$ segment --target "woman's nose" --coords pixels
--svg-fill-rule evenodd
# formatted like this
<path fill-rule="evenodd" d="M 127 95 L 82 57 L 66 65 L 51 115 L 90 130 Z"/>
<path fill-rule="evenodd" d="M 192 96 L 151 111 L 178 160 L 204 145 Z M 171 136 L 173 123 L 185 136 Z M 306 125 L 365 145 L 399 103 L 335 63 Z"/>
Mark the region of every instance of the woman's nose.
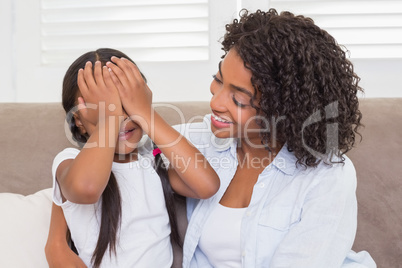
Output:
<path fill-rule="evenodd" d="M 227 102 L 228 101 L 228 97 L 223 87 L 219 87 L 221 88 L 214 90 L 214 93 L 211 99 L 210 104 L 211 109 L 216 111 L 221 112 L 225 111 Z"/>

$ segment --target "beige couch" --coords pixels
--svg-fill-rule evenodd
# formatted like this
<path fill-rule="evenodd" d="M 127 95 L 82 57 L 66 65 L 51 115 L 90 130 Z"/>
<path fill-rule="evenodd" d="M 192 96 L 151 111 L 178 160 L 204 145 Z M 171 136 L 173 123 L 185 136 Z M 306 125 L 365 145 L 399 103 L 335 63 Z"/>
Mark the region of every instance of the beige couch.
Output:
<path fill-rule="evenodd" d="M 51 196 L 51 164 L 55 155 L 64 148 L 72 145 L 69 140 L 69 132 L 64 123 L 64 113 L 59 103 L 13 104 L 4 104 L 0 105 L 0 216 L 0 267 L 47 267 L 43 248 L 46 240 L 50 216 Z M 353 249 L 357 251 L 368 250 L 380 268 L 402 267 L 402 156 L 402 142 L 400 138 L 402 131 L 402 99 L 362 99 L 361 106 L 365 127 L 362 131 L 363 141 L 348 154 L 354 163 L 357 171 L 358 181 L 357 195 L 359 207 L 357 235 Z M 157 108 L 169 123 L 175 124 L 187 121 L 197 115 L 199 119 L 210 110 L 207 102 L 181 103 L 157 104 Z M 187 224 L 184 214 L 184 204 L 178 204 L 180 209 L 179 221 L 183 233 Z M 180 267 L 181 257 L 180 250 L 175 249 L 175 267 Z"/>

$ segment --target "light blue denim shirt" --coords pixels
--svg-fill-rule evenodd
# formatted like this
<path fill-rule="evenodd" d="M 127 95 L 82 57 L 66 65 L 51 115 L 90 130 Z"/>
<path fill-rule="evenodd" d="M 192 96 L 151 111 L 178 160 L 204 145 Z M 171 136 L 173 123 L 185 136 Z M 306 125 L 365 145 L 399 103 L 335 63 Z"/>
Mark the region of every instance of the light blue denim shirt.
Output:
<path fill-rule="evenodd" d="M 241 245 L 242 267 L 252 268 L 267 267 L 326 267 L 377 267 L 368 253 L 364 251 L 357 253 L 351 250 L 355 236 L 357 223 L 356 174 L 352 162 L 346 157 L 344 165 L 338 164 L 332 166 L 321 164 L 314 168 L 305 168 L 296 165 L 296 157 L 284 146 L 274 160 L 259 176 L 253 190 L 252 197 L 241 223 Z M 198 246 L 199 241 L 204 224 L 208 218 L 210 213 L 219 202 L 235 173 L 238 165 L 236 154 L 237 141 L 233 139 L 218 139 L 210 132 L 210 116 L 205 116 L 204 122 L 176 126 L 177 130 L 181 132 L 189 141 L 193 143 L 208 160 L 220 177 L 221 185 L 217 193 L 211 198 L 204 200 L 187 199 L 187 214 L 189 221 L 183 249 L 183 267 L 202 268 L 212 267 L 208 260 Z"/>

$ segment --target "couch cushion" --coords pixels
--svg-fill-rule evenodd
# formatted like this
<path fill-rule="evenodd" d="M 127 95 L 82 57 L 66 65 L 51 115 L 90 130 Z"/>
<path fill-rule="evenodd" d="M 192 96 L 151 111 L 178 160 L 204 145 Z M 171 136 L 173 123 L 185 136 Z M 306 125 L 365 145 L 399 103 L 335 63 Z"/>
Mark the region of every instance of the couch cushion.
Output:
<path fill-rule="evenodd" d="M 48 267 L 45 255 L 44 249 L 47 238 L 50 220 L 51 208 L 51 189 L 49 188 L 31 195 L 25 196 L 9 193 L 0 193 L 0 213 L 1 217 L 0 224 L 0 267 L 11 267 L 15 268 L 36 267 L 34 268 Z"/>
<path fill-rule="evenodd" d="M 23 194 L 32 194 L 40 190 L 51 187 L 52 183 L 51 170 L 51 166 L 53 159 L 58 152 L 69 146 L 74 146 L 68 141 L 64 127 L 64 120 L 65 114 L 60 103 L 8 103 L 0 105 L 0 120 L 1 124 L 0 139 L 0 146 L 1 150 L 0 155 L 0 192 L 7 192 Z"/>

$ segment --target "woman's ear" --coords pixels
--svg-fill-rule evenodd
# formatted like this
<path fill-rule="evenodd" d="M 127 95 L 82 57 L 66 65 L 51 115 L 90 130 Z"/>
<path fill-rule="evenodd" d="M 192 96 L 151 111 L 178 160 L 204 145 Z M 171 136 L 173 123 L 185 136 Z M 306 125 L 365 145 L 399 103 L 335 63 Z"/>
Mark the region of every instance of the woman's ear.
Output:
<path fill-rule="evenodd" d="M 84 125 L 80 119 L 79 115 L 76 113 L 73 114 L 75 124 L 79 130 L 81 135 L 85 135 L 87 132 Z"/>

